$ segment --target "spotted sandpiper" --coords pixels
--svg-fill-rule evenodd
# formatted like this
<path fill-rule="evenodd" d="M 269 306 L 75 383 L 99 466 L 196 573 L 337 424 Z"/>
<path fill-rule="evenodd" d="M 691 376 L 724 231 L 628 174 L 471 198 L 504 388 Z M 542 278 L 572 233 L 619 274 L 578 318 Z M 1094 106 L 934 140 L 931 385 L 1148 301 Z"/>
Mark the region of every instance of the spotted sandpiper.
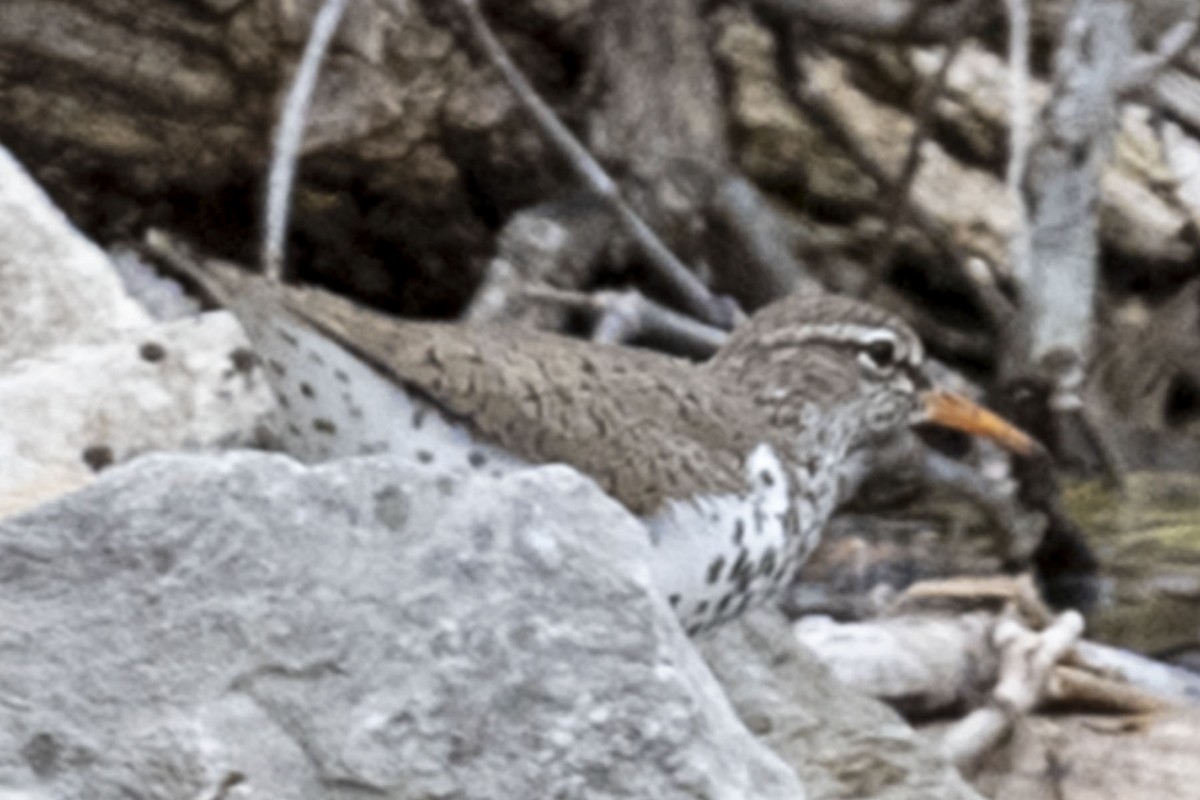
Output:
<path fill-rule="evenodd" d="M 644 521 L 652 537 L 654 579 L 690 633 L 734 617 L 782 588 L 816 545 L 826 521 L 890 447 L 910 445 L 912 424 L 930 422 L 994 439 L 1011 450 L 1029 453 L 1035 444 L 1019 430 L 962 397 L 930 388 L 922 371 L 923 347 L 905 323 L 876 307 L 835 295 L 792 296 L 765 307 L 737 329 L 710 362 L 696 364 L 669 356 L 524 330 L 396 320 L 320 291 L 282 287 L 226 269 L 198 276 L 239 315 L 261 356 L 286 418 L 281 436 L 285 449 L 306 460 L 384 451 L 443 468 L 498 470 L 517 464 L 564 462 L 578 468 Z"/>

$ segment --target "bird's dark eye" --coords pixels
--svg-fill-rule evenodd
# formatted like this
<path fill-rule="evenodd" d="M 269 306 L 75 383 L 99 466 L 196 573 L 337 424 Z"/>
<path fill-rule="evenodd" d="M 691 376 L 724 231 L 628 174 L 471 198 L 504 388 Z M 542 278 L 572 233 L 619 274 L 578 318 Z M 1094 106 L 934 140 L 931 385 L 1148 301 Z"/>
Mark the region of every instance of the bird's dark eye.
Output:
<path fill-rule="evenodd" d="M 892 342 L 883 340 L 870 343 L 866 348 L 865 353 L 877 367 L 885 368 L 891 367 L 894 363 L 895 357 L 895 347 Z"/>

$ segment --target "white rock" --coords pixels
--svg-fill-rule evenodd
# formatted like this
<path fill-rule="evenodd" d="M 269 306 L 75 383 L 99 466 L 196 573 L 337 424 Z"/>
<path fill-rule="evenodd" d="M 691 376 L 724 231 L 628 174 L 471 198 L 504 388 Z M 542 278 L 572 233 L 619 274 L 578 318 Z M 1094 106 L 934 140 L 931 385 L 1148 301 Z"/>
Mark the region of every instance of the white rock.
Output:
<path fill-rule="evenodd" d="M 86 484 L 98 468 L 150 450 L 210 448 L 225 445 L 248 445 L 266 421 L 274 402 L 237 322 L 226 312 L 216 312 L 196 318 L 110 333 L 106 343 L 69 344 L 7 366 L 0 377 L 0 518 Z"/>
<path fill-rule="evenodd" d="M 112 331 L 148 324 L 150 318 L 134 301 L 127 297 L 105 253 L 78 232 L 7 150 L 0 148 L 0 365 L 62 343 L 103 341 Z"/>

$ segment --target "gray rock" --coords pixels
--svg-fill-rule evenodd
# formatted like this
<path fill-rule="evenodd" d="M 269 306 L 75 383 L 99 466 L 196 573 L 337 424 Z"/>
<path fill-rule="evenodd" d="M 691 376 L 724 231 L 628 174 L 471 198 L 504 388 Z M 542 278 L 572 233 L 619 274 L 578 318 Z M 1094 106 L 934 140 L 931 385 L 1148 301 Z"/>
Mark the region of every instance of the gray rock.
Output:
<path fill-rule="evenodd" d="M 379 456 L 307 468 L 281 456 L 233 452 L 223 456 L 150 456 L 108 471 L 89 488 L 0 525 L 0 794 L 81 798 L 802 798 L 796 776 L 746 731 L 663 601 L 651 589 L 646 532 L 626 511 L 563 466 L 528 470 L 497 479 L 418 473 Z"/>
<path fill-rule="evenodd" d="M 893 710 L 836 680 L 814 655 L 797 642 L 782 614 L 764 608 L 695 641 L 745 724 L 792 767 L 800 777 L 811 800 L 981 800 L 980 796 Z"/>

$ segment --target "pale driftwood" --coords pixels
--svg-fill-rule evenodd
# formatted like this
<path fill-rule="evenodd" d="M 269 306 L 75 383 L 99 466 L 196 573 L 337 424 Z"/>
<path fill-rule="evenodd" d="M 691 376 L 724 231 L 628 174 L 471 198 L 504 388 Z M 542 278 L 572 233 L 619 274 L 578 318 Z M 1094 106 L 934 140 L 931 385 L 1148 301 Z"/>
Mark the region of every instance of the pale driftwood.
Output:
<path fill-rule="evenodd" d="M 527 290 L 533 287 L 546 287 L 561 290 L 577 290 L 590 284 L 601 259 L 609 246 L 615 225 L 612 215 L 602 204 L 591 198 L 574 198 L 563 201 L 549 202 L 524 209 L 510 217 L 496 239 L 496 253 L 488 262 L 483 281 L 461 319 L 469 323 L 504 322 L 551 330 L 561 330 L 565 322 L 565 309 L 550 303 L 532 302 Z"/>
<path fill-rule="evenodd" d="M 896 707 L 901 712 L 919 718 L 965 710 L 977 704 L 994 681 L 997 668 L 995 653 L 987 642 L 995 617 L 988 611 L 950 616 L 908 615 L 865 622 L 838 623 L 826 617 L 806 617 L 796 622 L 793 629 L 800 643 L 809 648 L 839 681 Z"/>
<path fill-rule="evenodd" d="M 1058 409 L 1077 408 L 1091 347 L 1099 253 L 1097 204 L 1102 171 L 1108 160 L 1119 119 L 1117 99 L 1121 77 L 1128 65 L 1133 47 L 1127 9 L 1118 0 L 1076 0 L 1056 61 L 1054 91 L 1042 114 L 1021 185 L 1024 205 L 1029 211 L 1028 258 L 1012 266 L 1022 288 L 1021 324 L 1012 326 L 1005 350 L 1009 375 L 1040 371 L 1053 381 Z"/>
<path fill-rule="evenodd" d="M 1016 215 L 1016 224 L 1010 236 L 1009 251 L 1013 265 L 1027 265 L 1031 256 L 1031 245 L 1028 210 L 1020 187 L 1028 164 L 1033 124 L 1033 109 L 1030 96 L 1030 20 L 1027 0 L 1006 0 L 1009 29 L 1008 71 L 1009 85 L 1008 101 L 1009 155 L 1005 178 L 1007 193 Z"/>
<path fill-rule="evenodd" d="M 699 358 L 706 358 L 716 351 L 728 336 L 726 332 L 657 304 L 636 291 L 602 291 L 589 294 L 554 289 L 542 286 L 527 286 L 524 290 L 525 296 L 536 302 L 567 306 L 586 311 L 597 318 L 592 338 L 596 342 L 611 343 L 625 343 L 641 337 L 651 338 L 670 351 Z"/>
<path fill-rule="evenodd" d="M 1166 699 L 1176 704 L 1200 707 L 1200 676 L 1193 672 L 1157 662 L 1134 652 L 1089 641 L 1077 643 L 1067 660 L 1068 665 L 1077 666 L 1097 675 L 1101 675 L 1131 686 L 1145 693 Z"/>
<path fill-rule="evenodd" d="M 1136 57 L 1129 66 L 1120 84 L 1120 91 L 1125 94 L 1142 91 L 1154 83 L 1160 74 L 1180 58 L 1193 43 L 1200 28 L 1200 8 L 1192 3 L 1190 8 L 1185 10 L 1183 17 L 1170 26 L 1158 39 L 1152 52 Z"/>
<path fill-rule="evenodd" d="M 942 753 L 963 771 L 968 771 L 1000 742 L 1018 719 L 1029 714 L 1042 700 L 1055 667 L 1078 639 L 1083 629 L 1083 619 L 1077 612 L 1069 611 L 1062 614 L 1043 631 L 1033 632 L 1012 617 L 1005 616 L 998 621 L 992 633 L 992 642 L 999 652 L 999 679 L 987 705 L 973 711 L 948 731 L 942 738 Z"/>
<path fill-rule="evenodd" d="M 1005 642 L 994 638 L 996 626 L 1004 619 L 1032 632 L 1062 624 L 1064 633 L 1074 630 L 1079 621 L 1073 617 L 1054 616 L 1042 605 L 1031 583 L 1024 579 L 998 578 L 958 578 L 917 584 L 898 599 L 886 604 L 890 614 L 864 622 L 838 623 L 824 617 L 804 617 L 794 624 L 794 634 L 841 680 L 918 717 L 953 712 L 981 704 L 1002 677 L 1001 656 Z M 1058 658 L 1044 698 L 1060 710 L 1131 714 L 1169 707 L 1200 707 L 1200 676 L 1129 651 L 1089 641 L 1077 641 Z M 1005 635 L 1021 638 L 1010 625 Z"/>

